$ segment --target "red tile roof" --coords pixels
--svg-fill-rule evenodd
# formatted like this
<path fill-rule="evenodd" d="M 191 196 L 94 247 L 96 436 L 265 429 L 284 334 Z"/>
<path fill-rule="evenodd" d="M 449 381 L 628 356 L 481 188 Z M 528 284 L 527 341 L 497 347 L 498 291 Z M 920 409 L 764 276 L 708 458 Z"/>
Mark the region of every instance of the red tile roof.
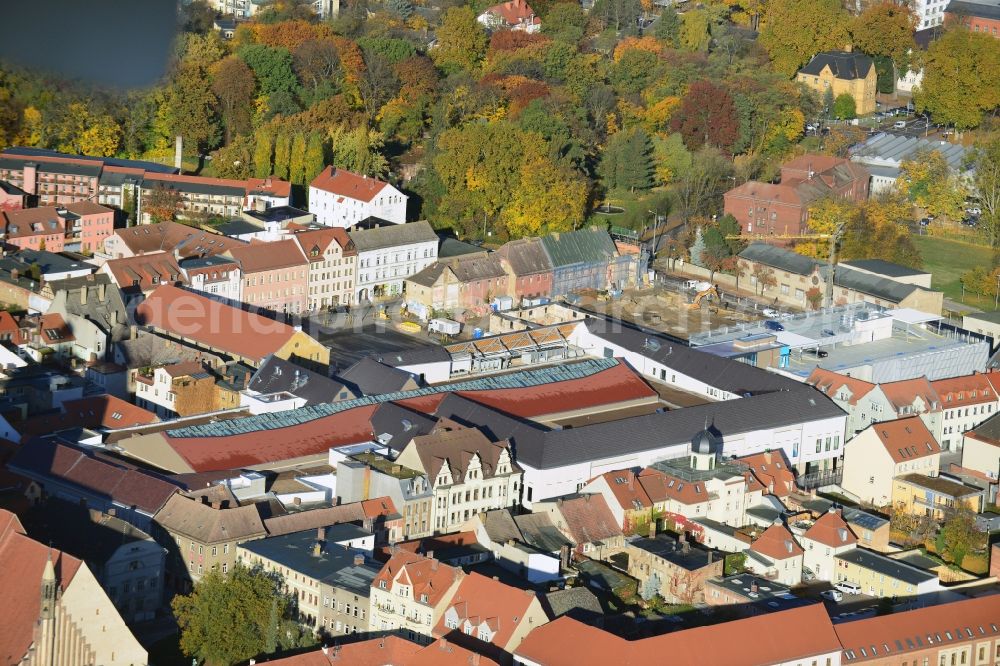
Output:
<path fill-rule="evenodd" d="M 973 405 L 997 401 L 997 386 L 1000 382 L 1000 372 L 992 371 L 985 374 L 981 373 L 933 381 L 931 385 L 939 397 L 942 409 L 948 409 L 966 405 Z"/>
<path fill-rule="evenodd" d="M 283 323 L 227 305 L 216 300 L 172 286 L 164 285 L 151 292 L 136 310 L 136 319 L 138 323 L 156 328 L 194 343 L 255 361 L 261 361 L 267 356 L 276 352 L 296 334 L 295 329 Z"/>
<path fill-rule="evenodd" d="M 65 402 L 62 407 L 62 412 L 57 414 L 47 414 L 31 418 L 18 424 L 18 430 L 24 437 L 28 437 L 50 433 L 65 429 L 81 427 L 116 429 L 149 424 L 159 421 L 157 416 L 149 411 L 111 395 L 104 394 Z"/>
<path fill-rule="evenodd" d="M 832 399 L 836 399 L 842 387 L 846 387 L 850 392 L 849 404 L 856 405 L 859 399 L 875 388 L 875 384 L 818 367 L 807 378 L 806 383 L 812 385 Z"/>
<path fill-rule="evenodd" d="M 424 647 L 393 635 L 338 645 L 267 662 L 269 666 L 461 666 L 495 666 L 496 662 L 443 639 L 438 640 Z"/>
<path fill-rule="evenodd" d="M 346 197 L 365 202 L 370 202 L 380 191 L 386 187 L 387 183 L 377 179 L 357 174 L 346 170 L 328 166 L 310 183 L 310 187 L 315 188 Z"/>
<path fill-rule="evenodd" d="M 154 289 L 159 285 L 182 283 L 186 281 L 172 253 L 160 252 L 153 254 L 145 254 L 129 257 L 108 260 L 105 265 L 106 270 L 110 272 L 119 288 L 126 289 L 137 287 L 144 292 Z"/>
<path fill-rule="evenodd" d="M 524 0 L 510 0 L 507 2 L 489 7 L 486 12 L 502 18 L 507 25 L 513 27 L 523 23 L 528 23 L 537 25 L 541 23 L 540 18 L 534 15 L 534 11 L 528 3 Z"/>
<path fill-rule="evenodd" d="M 940 453 L 940 446 L 919 416 L 913 416 L 901 419 L 873 424 L 869 427 L 875 432 L 878 439 L 892 458 L 894 462 L 899 463 Z"/>
<path fill-rule="evenodd" d="M 247 187 L 247 181 L 207 177 L 191 175 L 146 172 L 144 176 L 144 185 L 153 181 L 158 181 L 199 185 L 208 185 L 212 186 L 237 188 L 246 191 Z"/>
<path fill-rule="evenodd" d="M 804 537 L 831 547 L 841 547 L 857 543 L 857 538 L 851 530 L 839 512 L 828 512 L 819 518 L 803 535 Z"/>
<path fill-rule="evenodd" d="M 620 470 L 606 473 L 602 475 L 620 507 L 627 511 L 650 508 L 652 504 L 637 475 L 631 470 Z"/>
<path fill-rule="evenodd" d="M 16 345 L 22 344 L 21 330 L 18 323 L 10 313 L 3 309 L 0 313 L 0 337 L 8 337 L 11 344 Z"/>
<path fill-rule="evenodd" d="M 663 502 L 669 500 L 675 500 L 683 504 L 696 504 L 709 501 L 709 495 L 703 482 L 689 482 L 652 468 L 648 468 L 640 471 L 639 480 L 641 485 L 652 502 Z"/>
<path fill-rule="evenodd" d="M 59 344 L 74 341 L 75 337 L 60 313 L 47 313 L 40 316 L 39 334 L 41 341 L 46 344 Z"/>
<path fill-rule="evenodd" d="M 324 254 L 325 250 L 335 243 L 341 248 L 343 256 L 356 256 L 356 249 L 346 230 L 338 227 L 330 227 L 319 229 L 304 229 L 295 233 L 292 237 L 298 242 L 303 252 L 310 262 L 321 262 L 325 260 Z M 313 248 L 317 251 L 316 255 L 312 254 Z"/>
<path fill-rule="evenodd" d="M 750 549 L 773 560 L 782 560 L 794 557 L 801 556 L 804 552 L 788 529 L 781 524 L 774 524 L 762 533 L 750 547 Z"/>
<path fill-rule="evenodd" d="M 521 626 L 532 603 L 537 600 L 534 592 L 511 586 L 478 573 L 473 572 L 462 579 L 455 593 L 434 629 L 434 635 L 438 637 L 446 636 L 454 630 L 445 625 L 447 610 L 454 608 L 459 618 L 459 631 L 467 619 L 476 629 L 485 623 L 493 633 L 490 643 L 503 648 L 509 643 L 515 631 Z"/>
<path fill-rule="evenodd" d="M 4 597 L 3 629 L 0 633 L 0 664 L 20 664 L 34 640 L 34 632 L 41 605 L 40 593 L 42 577 L 48 560 L 52 560 L 57 581 L 62 590 L 66 589 L 81 565 L 80 560 L 29 538 L 16 515 L 0 508 L 0 561 L 4 562 L 0 570 L 0 586 Z"/>
<path fill-rule="evenodd" d="M 133 254 L 177 251 L 182 258 L 220 254 L 228 249 L 245 245 L 242 241 L 175 222 L 162 222 L 154 224 L 146 224 L 115 230 L 115 234 L 130 250 Z"/>
<path fill-rule="evenodd" d="M 299 246 L 293 239 L 253 244 L 233 248 L 226 253 L 237 261 L 238 261 L 244 274 L 249 274 L 307 265 L 307 260 Z"/>
<path fill-rule="evenodd" d="M 85 200 L 66 204 L 63 207 L 70 212 L 81 216 L 113 214 L 114 210 L 90 201 Z"/>
<path fill-rule="evenodd" d="M 560 513 L 566 525 L 566 530 L 571 539 L 578 545 L 598 542 L 614 537 L 622 535 L 622 528 L 616 521 L 603 496 L 599 494 L 585 494 L 572 497 L 564 498 L 555 501 L 557 513 Z"/>
<path fill-rule="evenodd" d="M 453 584 L 464 575 L 461 569 L 444 564 L 435 559 L 429 558 L 407 551 L 399 551 L 392 556 L 372 582 L 372 587 L 379 587 L 383 581 L 386 589 L 391 591 L 397 579 L 412 587 L 412 597 L 415 603 L 430 607 L 436 607 Z"/>
<path fill-rule="evenodd" d="M 916 398 L 920 398 L 924 405 L 924 411 L 940 408 L 940 399 L 925 376 L 912 379 L 880 384 L 879 386 L 892 405 L 899 409 L 913 404 Z"/>
<path fill-rule="evenodd" d="M 257 178 L 249 178 L 246 182 L 246 186 L 248 194 L 265 194 L 277 197 L 289 197 L 291 194 L 291 183 L 280 179 L 274 178 L 261 179 Z"/>
<path fill-rule="evenodd" d="M 946 650 L 959 642 L 966 643 L 973 641 L 993 642 L 1000 638 L 1000 595 L 986 596 L 884 615 L 838 624 L 834 629 L 844 651 L 843 665 L 876 660 L 880 663 L 900 663 L 907 660 L 906 655 L 913 652 L 924 654 L 930 649 L 928 636 L 934 636 L 933 650 Z"/>
<path fill-rule="evenodd" d="M 565 616 L 532 631 L 515 651 L 515 655 L 546 666 L 576 666 L 580 664 L 613 664 L 617 666 L 647 666 L 667 663 L 671 666 L 758 666 L 762 664 L 809 662 L 809 658 L 837 652 L 841 648 L 836 634 L 822 603 L 719 624 L 680 631 L 635 641 L 630 641 Z"/>
<path fill-rule="evenodd" d="M 787 497 L 795 488 L 795 475 L 792 471 L 782 449 L 774 450 L 742 457 L 737 460 L 749 466 L 749 474 L 769 493 L 779 497 Z"/>

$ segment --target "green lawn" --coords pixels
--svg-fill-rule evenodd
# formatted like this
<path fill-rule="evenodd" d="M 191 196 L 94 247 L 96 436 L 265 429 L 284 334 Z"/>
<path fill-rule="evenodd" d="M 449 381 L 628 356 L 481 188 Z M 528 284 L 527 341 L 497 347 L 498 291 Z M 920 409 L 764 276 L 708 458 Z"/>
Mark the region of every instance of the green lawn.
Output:
<path fill-rule="evenodd" d="M 960 280 L 963 273 L 977 266 L 982 266 L 988 270 L 991 264 L 992 254 L 990 249 L 984 246 L 927 236 L 915 235 L 913 241 L 921 253 L 925 269 L 933 273 L 932 284 L 933 288 L 943 291 L 947 298 L 962 302 L 962 286 Z M 965 294 L 965 303 L 983 309 L 993 310 L 993 301 L 989 299 L 980 299 L 977 295 Z"/>

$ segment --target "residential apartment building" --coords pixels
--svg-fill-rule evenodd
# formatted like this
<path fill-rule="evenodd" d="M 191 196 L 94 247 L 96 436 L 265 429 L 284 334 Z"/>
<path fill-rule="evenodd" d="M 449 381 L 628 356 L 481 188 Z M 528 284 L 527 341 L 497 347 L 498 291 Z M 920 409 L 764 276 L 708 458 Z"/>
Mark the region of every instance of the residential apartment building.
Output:
<path fill-rule="evenodd" d="M 174 254 L 176 260 L 181 261 L 185 259 L 219 255 L 233 248 L 244 246 L 244 242 L 177 222 L 168 221 L 152 224 L 140 225 L 117 229 L 104 241 L 103 254 L 108 258 L 122 258 L 166 252 Z"/>
<path fill-rule="evenodd" d="M 38 206 L 63 206 L 75 202 L 94 199 L 98 193 L 98 182 L 102 169 L 101 162 L 67 156 L 63 157 L 15 155 L 5 151 L 0 156 L 0 180 L 7 181 L 30 195 L 38 197 Z"/>
<path fill-rule="evenodd" d="M 243 282 L 243 301 L 253 307 L 284 314 L 298 314 L 307 311 L 309 304 L 309 283 L 310 265 L 298 243 L 289 239 L 267 243 L 257 243 L 233 248 L 225 254 L 239 264 Z"/>
<path fill-rule="evenodd" d="M 994 370 L 984 374 L 980 373 L 933 381 L 931 385 L 938 397 L 942 414 L 935 435 L 944 450 L 962 450 L 964 433 L 976 428 L 988 420 L 1000 411 L 1000 397 L 997 392 L 1000 387 L 1000 373 Z"/>
<path fill-rule="evenodd" d="M 308 260 L 309 264 L 308 283 L 308 308 L 313 312 L 341 306 L 347 306 L 353 303 L 354 287 L 357 253 L 354 243 L 343 228 L 335 228 L 307 230 L 296 233 L 293 237 Z"/>
<path fill-rule="evenodd" d="M 201 362 L 194 361 L 167 365 L 154 368 L 147 368 L 137 373 L 135 378 L 136 384 L 135 401 L 137 405 L 154 413 L 161 418 L 183 417 L 213 411 L 217 406 L 216 393 L 216 379 Z"/>
<path fill-rule="evenodd" d="M 788 586 L 798 585 L 802 579 L 802 569 L 804 562 L 804 551 L 787 527 L 777 522 L 761 533 L 746 552 L 746 568 L 750 571 Z"/>
<path fill-rule="evenodd" d="M 435 629 L 454 597 L 465 574 L 460 569 L 443 564 L 437 560 L 406 551 L 399 551 L 393 555 L 372 582 L 369 630 L 373 632 L 388 632 L 395 633 L 418 643 L 427 644 L 432 642 Z"/>
<path fill-rule="evenodd" d="M 830 51 L 817 53 L 796 75 L 796 81 L 803 84 L 818 94 L 821 99 L 826 95 L 826 91 L 830 90 L 834 98 L 847 93 L 855 100 L 856 113 L 860 116 L 868 115 L 876 112 L 877 76 L 874 61 L 869 56 L 848 49 L 848 51 Z"/>
<path fill-rule="evenodd" d="M 541 19 L 536 15 L 530 5 L 524 0 L 509 0 L 503 3 L 489 7 L 477 17 L 477 21 L 489 31 L 502 30 L 522 31 L 531 34 L 541 31 Z"/>
<path fill-rule="evenodd" d="M 552 524 L 573 544 L 575 555 L 601 560 L 621 551 L 625 543 L 623 532 L 603 496 L 599 494 L 577 494 L 535 503 L 532 509 L 534 513 L 547 513 Z"/>
<path fill-rule="evenodd" d="M 530 632 L 547 623 L 549 619 L 538 597 L 535 592 L 508 585 L 496 579 L 473 572 L 461 578 L 455 592 L 434 629 L 434 636 L 460 642 L 466 647 L 489 654 L 490 646 L 511 654 Z"/>
<path fill-rule="evenodd" d="M 0 219 L 4 241 L 8 244 L 31 250 L 45 250 L 56 253 L 65 251 L 91 253 L 102 249 L 106 237 L 110 236 L 114 229 L 114 211 L 89 201 L 78 201 L 57 207 L 51 206 L 4 211 L 0 212 Z"/>
<path fill-rule="evenodd" d="M 224 302 L 237 303 L 243 302 L 243 277 L 239 263 L 234 259 L 218 255 L 212 256 L 196 257 L 180 260 L 179 265 L 185 282 L 190 289 L 220 300 Z"/>
<path fill-rule="evenodd" d="M 145 223 L 153 220 L 148 209 L 151 202 L 161 199 L 175 199 L 177 203 L 175 213 L 179 217 L 192 219 L 233 218 L 238 217 L 244 208 L 252 205 L 251 191 L 263 189 L 268 192 L 260 195 L 274 201 L 276 205 L 288 205 L 290 201 L 290 183 L 273 179 L 267 186 L 251 181 L 156 173 L 145 173 L 138 191 L 137 219 Z"/>
<path fill-rule="evenodd" d="M 109 275 L 114 283 L 128 296 L 139 296 L 150 292 L 162 284 L 181 284 L 186 280 L 174 256 L 168 252 L 117 259 L 110 259 L 101 266 L 99 272 Z"/>
<path fill-rule="evenodd" d="M 251 541 L 238 546 L 238 558 L 247 566 L 261 566 L 264 570 L 278 573 L 284 580 L 286 587 L 297 602 L 300 621 L 325 636 L 333 638 L 368 633 L 371 586 L 382 566 L 371 559 L 375 535 L 351 524 L 345 523 L 307 531 L 303 531 Z"/>
<path fill-rule="evenodd" d="M 658 593 L 668 603 L 691 604 L 703 603 L 705 599 L 705 584 L 708 579 L 724 575 L 722 556 L 709 549 L 694 547 L 685 540 L 678 540 L 662 534 L 652 538 L 638 538 L 627 541 L 623 550 L 628 556 L 628 573 L 638 580 L 640 590 Z"/>
<path fill-rule="evenodd" d="M 435 533 L 454 532 L 472 516 L 481 512 L 515 506 L 519 503 L 522 473 L 514 461 L 508 441 L 493 442 L 477 428 L 464 428 L 450 429 L 440 428 L 427 435 L 414 437 L 397 456 L 395 463 L 418 471 L 428 479 L 433 492 L 431 523 Z"/>
<path fill-rule="evenodd" d="M 369 218 L 378 218 L 394 224 L 402 224 L 406 222 L 407 197 L 395 187 L 383 181 L 328 165 L 309 185 L 309 210 L 316 215 L 317 221 L 322 225 L 347 229 Z"/>
<path fill-rule="evenodd" d="M 836 511 L 830 511 L 819 518 L 798 535 L 798 540 L 803 549 L 803 565 L 812 572 L 818 580 L 833 580 L 835 576 L 835 556 L 857 547 L 858 539 L 840 513 Z"/>
<path fill-rule="evenodd" d="M 509 241 L 495 252 L 507 274 L 507 295 L 519 302 L 525 299 L 547 298 L 552 295 L 552 265 L 540 238 L 525 238 Z"/>
<path fill-rule="evenodd" d="M 724 212 L 734 217 L 746 234 L 776 235 L 808 233 L 809 206 L 815 201 L 824 197 L 836 197 L 863 202 L 868 196 L 869 174 L 866 169 L 845 159 L 815 154 L 796 157 L 782 166 L 780 180 L 777 184 L 749 181 L 726 192 L 724 196 Z"/>
<path fill-rule="evenodd" d="M 950 0 L 944 10 L 946 20 L 950 23 L 959 23 L 963 25 L 971 32 L 987 34 L 997 38 L 1000 27 L 1000 8 L 994 3 L 987 0 Z M 924 19 L 925 23 L 934 17 L 939 25 L 941 21 L 941 13 L 944 0 L 917 0 L 918 6 L 923 5 L 926 13 L 933 15 Z"/>
<path fill-rule="evenodd" d="M 0 585 L 3 589 L 6 607 L 0 641 L 0 652 L 7 663 L 39 666 L 58 663 L 99 664 L 110 666 L 140 666 L 148 663 L 148 653 L 136 639 L 86 563 L 59 550 L 29 538 L 17 515 L 0 509 L 0 558 L 6 564 L 0 571 Z"/>
<path fill-rule="evenodd" d="M 215 486 L 201 491 L 173 495 L 154 517 L 153 535 L 167 550 L 167 586 L 179 593 L 187 593 L 208 571 L 215 570 L 226 573 L 238 562 L 237 546 L 245 541 L 262 538 L 267 534 L 257 506 L 253 504 L 241 504 L 226 486 Z"/>
<path fill-rule="evenodd" d="M 50 284 L 53 294 L 52 302 L 48 310 L 48 314 L 60 314 L 72 333 L 74 339 L 72 351 L 73 356 L 84 361 L 104 360 L 113 344 L 129 337 L 129 319 L 122 293 L 107 274 L 90 274 L 83 277 L 66 279 Z"/>
<path fill-rule="evenodd" d="M 846 444 L 844 452 L 842 488 L 857 496 L 862 502 L 884 507 L 891 502 L 893 479 L 908 473 L 915 472 L 930 476 L 937 476 L 939 469 L 941 448 L 919 416 L 905 418 L 871 425 Z"/>
<path fill-rule="evenodd" d="M 877 597 L 900 598 L 910 598 L 935 592 L 941 589 L 939 580 L 936 574 L 875 552 L 860 548 L 856 548 L 835 556 L 835 582 L 845 582 L 857 584 L 861 589 L 861 593 Z"/>
<path fill-rule="evenodd" d="M 937 521 L 944 521 L 956 511 L 968 510 L 978 514 L 984 510 L 987 498 L 985 489 L 967 484 L 957 479 L 914 473 L 909 473 L 893 479 L 891 503 L 895 511 L 920 516 L 928 516 Z"/>
<path fill-rule="evenodd" d="M 508 293 L 507 281 L 508 277 L 498 257 L 484 253 L 465 255 L 433 263 L 414 275 L 407 278 L 405 288 L 408 306 L 415 311 L 418 307 L 424 312 L 435 310 L 453 311 L 468 310 L 475 312 L 483 312 L 488 309 L 494 297 Z"/>
<path fill-rule="evenodd" d="M 21 209 L 29 207 L 31 197 L 22 189 L 6 181 L 0 180 L 0 211 L 8 211 Z"/>
<path fill-rule="evenodd" d="M 337 494 L 340 501 L 344 503 L 362 501 L 385 496 L 389 497 L 402 516 L 403 523 L 400 537 L 405 540 L 428 536 L 434 533 L 433 520 L 433 488 L 426 475 L 373 453 L 366 453 L 337 463 Z"/>
<path fill-rule="evenodd" d="M 966 432 L 963 438 L 962 466 L 980 473 L 991 479 L 1000 478 L 1000 417 L 994 416 L 970 431 Z"/>
<path fill-rule="evenodd" d="M 355 246 L 357 253 L 353 302 L 358 303 L 384 297 L 401 295 L 404 290 L 404 280 L 422 270 L 437 259 L 438 238 L 426 220 L 404 224 L 386 225 L 373 228 L 349 231 L 349 236 Z"/>

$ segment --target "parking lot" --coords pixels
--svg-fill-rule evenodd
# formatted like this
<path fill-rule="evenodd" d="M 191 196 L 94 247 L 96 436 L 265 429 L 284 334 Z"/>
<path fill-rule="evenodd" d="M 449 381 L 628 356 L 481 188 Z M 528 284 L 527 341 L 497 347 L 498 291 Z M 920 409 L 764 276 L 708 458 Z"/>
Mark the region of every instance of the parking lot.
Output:
<path fill-rule="evenodd" d="M 848 621 L 873 616 L 877 613 L 879 599 L 870 595 L 841 593 L 842 598 L 838 601 L 823 597 L 823 593 L 833 589 L 832 585 L 825 581 L 814 581 L 796 590 L 796 595 L 803 598 L 818 599 L 823 602 L 829 615 L 834 622 Z"/>

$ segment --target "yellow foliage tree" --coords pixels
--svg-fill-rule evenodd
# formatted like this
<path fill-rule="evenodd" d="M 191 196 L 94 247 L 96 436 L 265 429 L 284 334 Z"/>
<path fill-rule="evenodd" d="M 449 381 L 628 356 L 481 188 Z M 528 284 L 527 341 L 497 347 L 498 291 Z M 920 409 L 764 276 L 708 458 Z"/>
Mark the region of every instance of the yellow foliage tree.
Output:
<path fill-rule="evenodd" d="M 808 226 L 811 233 L 829 235 L 835 233 L 839 227 L 858 215 L 859 209 L 856 203 L 847 199 L 836 197 L 825 197 L 813 203 L 809 208 Z M 795 251 L 800 254 L 822 260 L 827 260 L 829 253 L 829 238 L 822 238 L 815 241 L 803 241 L 796 244 Z"/>
<path fill-rule="evenodd" d="M 42 115 L 40 111 L 33 106 L 28 106 L 23 110 L 22 119 L 22 127 L 16 139 L 17 144 L 25 146 L 37 146 L 41 143 L 42 135 Z"/>
<path fill-rule="evenodd" d="M 587 195 L 587 187 L 585 181 L 569 167 L 555 163 L 546 155 L 539 150 L 532 150 L 520 167 L 520 185 L 516 190 L 512 199 L 503 209 L 502 219 L 511 237 L 531 236 L 573 230 L 583 220 Z"/>
<path fill-rule="evenodd" d="M 78 139 L 79 152 L 84 155 L 103 157 L 113 156 L 117 153 L 122 136 L 122 131 L 118 124 L 109 116 L 103 115 L 94 118 L 89 126 L 80 135 Z"/>
<path fill-rule="evenodd" d="M 643 50 L 657 55 L 661 53 L 663 49 L 662 44 L 655 37 L 651 36 L 638 37 L 630 36 L 623 39 L 617 46 L 614 51 L 613 56 L 615 62 L 619 62 L 626 51 L 633 49 Z"/>
<path fill-rule="evenodd" d="M 675 96 L 668 96 L 656 102 L 649 104 L 646 109 L 644 121 L 645 128 L 651 133 L 665 133 L 669 131 L 669 122 L 673 113 L 680 104 L 680 98 Z"/>

